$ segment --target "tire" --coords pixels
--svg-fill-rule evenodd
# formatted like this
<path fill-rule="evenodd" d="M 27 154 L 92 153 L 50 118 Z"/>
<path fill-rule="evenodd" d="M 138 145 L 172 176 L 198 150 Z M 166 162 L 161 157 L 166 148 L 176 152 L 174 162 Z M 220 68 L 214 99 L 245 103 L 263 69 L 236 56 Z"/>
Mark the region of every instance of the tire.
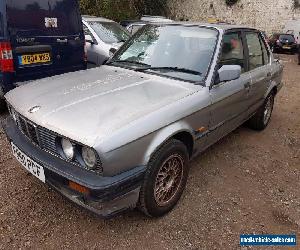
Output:
<path fill-rule="evenodd" d="M 275 96 L 273 92 L 266 98 L 266 99 L 263 105 L 256 113 L 248 122 L 248 126 L 252 129 L 259 131 L 261 131 L 265 129 L 268 125 L 270 121 L 273 110 L 274 104 L 274 100 Z"/>
<path fill-rule="evenodd" d="M 189 171 L 189 156 L 187 148 L 183 143 L 175 139 L 171 139 L 164 144 L 151 158 L 148 164 L 148 168 L 146 172 L 143 184 L 141 188 L 138 207 L 144 214 L 150 217 L 160 217 L 171 211 L 177 204 L 185 188 Z"/>

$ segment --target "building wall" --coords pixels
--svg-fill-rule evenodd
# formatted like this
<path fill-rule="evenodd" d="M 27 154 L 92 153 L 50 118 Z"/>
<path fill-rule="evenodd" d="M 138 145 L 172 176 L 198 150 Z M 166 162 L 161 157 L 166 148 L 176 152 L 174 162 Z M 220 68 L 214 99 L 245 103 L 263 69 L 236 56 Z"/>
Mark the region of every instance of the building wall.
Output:
<path fill-rule="evenodd" d="M 169 0 L 169 7 L 174 18 L 178 19 L 187 19 L 191 21 L 206 21 L 210 18 L 216 18 L 223 21 L 238 24 L 248 25 L 265 31 L 268 33 L 277 32 L 281 32 L 287 21 L 293 19 L 300 19 L 300 10 L 294 8 L 294 0 L 239 0 L 239 2 L 230 8 L 225 4 L 225 0 Z"/>

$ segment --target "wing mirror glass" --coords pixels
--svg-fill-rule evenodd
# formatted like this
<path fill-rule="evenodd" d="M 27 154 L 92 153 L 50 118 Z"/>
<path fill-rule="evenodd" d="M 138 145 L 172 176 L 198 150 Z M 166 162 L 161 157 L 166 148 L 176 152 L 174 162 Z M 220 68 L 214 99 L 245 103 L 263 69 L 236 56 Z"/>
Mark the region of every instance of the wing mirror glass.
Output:
<path fill-rule="evenodd" d="M 91 35 L 85 35 L 85 40 L 87 43 L 94 44 L 94 41 Z"/>
<path fill-rule="evenodd" d="M 240 78 L 242 70 L 241 71 L 241 66 L 237 65 L 223 65 L 218 71 L 219 78 L 219 82 L 231 81 Z"/>

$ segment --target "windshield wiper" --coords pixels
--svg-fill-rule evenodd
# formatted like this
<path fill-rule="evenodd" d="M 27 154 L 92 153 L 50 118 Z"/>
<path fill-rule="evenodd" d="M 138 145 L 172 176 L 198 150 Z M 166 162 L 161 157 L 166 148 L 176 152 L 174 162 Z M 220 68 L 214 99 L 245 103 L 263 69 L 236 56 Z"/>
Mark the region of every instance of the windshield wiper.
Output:
<path fill-rule="evenodd" d="M 145 63 L 140 62 L 136 61 L 128 60 L 114 60 L 109 63 L 109 64 L 118 63 L 128 63 L 133 64 L 140 65 L 148 67 L 152 67 L 151 66 Z"/>
<path fill-rule="evenodd" d="M 176 72 L 180 72 L 194 75 L 200 75 L 198 76 L 202 75 L 202 73 L 194 70 L 184 68 L 174 67 L 147 67 L 143 68 L 139 68 L 135 70 L 138 71 L 155 70 L 153 71 L 158 70 L 164 70 Z"/>

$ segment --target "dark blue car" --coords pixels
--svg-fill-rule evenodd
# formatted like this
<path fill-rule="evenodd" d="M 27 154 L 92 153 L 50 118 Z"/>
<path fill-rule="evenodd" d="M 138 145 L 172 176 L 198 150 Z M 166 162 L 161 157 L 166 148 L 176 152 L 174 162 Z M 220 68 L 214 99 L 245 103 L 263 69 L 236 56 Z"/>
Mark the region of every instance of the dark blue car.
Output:
<path fill-rule="evenodd" d="M 28 0 L 24 1 L 18 0 L 0 0 L 0 110 L 3 105 L 3 95 L 10 90 L 18 86 L 21 82 L 78 70 L 86 69 L 86 64 L 85 41 L 78 1 L 76 0 Z"/>

